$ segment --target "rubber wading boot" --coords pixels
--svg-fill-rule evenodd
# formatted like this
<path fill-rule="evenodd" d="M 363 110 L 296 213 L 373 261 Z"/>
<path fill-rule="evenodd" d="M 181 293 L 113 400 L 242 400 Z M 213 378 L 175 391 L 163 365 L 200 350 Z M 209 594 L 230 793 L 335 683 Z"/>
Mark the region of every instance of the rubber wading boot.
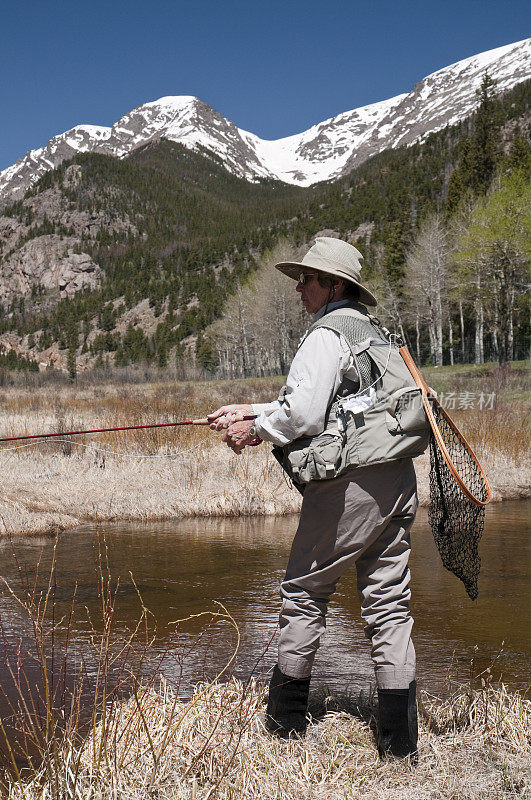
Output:
<path fill-rule="evenodd" d="M 378 689 L 379 708 L 378 729 L 378 749 L 381 758 L 404 758 L 410 756 L 415 763 L 418 756 L 417 744 L 418 738 L 418 728 L 416 698 L 416 682 L 412 681 L 407 689 Z"/>
<path fill-rule="evenodd" d="M 265 719 L 266 728 L 272 733 L 282 738 L 301 736 L 305 733 L 307 725 L 307 712 L 310 682 L 310 678 L 293 678 L 283 674 L 277 664 L 274 669 L 269 688 L 269 694 Z"/>

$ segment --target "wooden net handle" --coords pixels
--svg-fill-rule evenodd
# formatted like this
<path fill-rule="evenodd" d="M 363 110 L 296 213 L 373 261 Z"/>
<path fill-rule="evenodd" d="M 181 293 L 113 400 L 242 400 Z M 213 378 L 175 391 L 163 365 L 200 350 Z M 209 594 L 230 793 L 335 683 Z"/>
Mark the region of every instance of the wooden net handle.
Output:
<path fill-rule="evenodd" d="M 406 346 L 404 346 L 399 349 L 401 355 L 417 385 L 422 391 L 423 398 L 429 394 L 429 388 L 422 376 Z"/>
<path fill-rule="evenodd" d="M 399 351 L 417 386 L 421 389 L 425 411 L 436 441 L 443 455 L 445 461 L 454 479 L 467 498 L 476 505 L 483 506 L 491 500 L 491 490 L 485 474 L 472 448 L 462 433 L 447 413 L 440 405 L 436 397 L 430 394 L 429 388 L 416 365 L 407 347 L 403 346 Z M 453 463 L 434 416 L 428 395 L 432 402 L 437 404 L 438 408 L 458 437 L 479 469 L 486 491 L 486 500 L 480 500 L 472 494 L 459 475 Z"/>

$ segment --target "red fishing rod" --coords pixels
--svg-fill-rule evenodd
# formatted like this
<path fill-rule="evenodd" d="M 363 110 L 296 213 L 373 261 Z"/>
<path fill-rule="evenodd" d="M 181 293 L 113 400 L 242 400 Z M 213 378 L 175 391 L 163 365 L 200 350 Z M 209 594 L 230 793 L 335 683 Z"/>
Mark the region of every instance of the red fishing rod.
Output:
<path fill-rule="evenodd" d="M 207 418 L 200 418 L 191 420 L 168 423 L 162 423 L 142 425 L 117 427 L 106 428 L 41 434 L 0 438 L 0 442 L 7 442 L 56 437 L 61 437 L 85 434 L 145 429 L 175 427 L 189 425 L 208 425 L 212 422 Z M 248 420 L 255 419 L 257 415 L 246 415 L 234 421 Z M 256 439 L 248 444 L 258 444 L 262 441 Z"/>

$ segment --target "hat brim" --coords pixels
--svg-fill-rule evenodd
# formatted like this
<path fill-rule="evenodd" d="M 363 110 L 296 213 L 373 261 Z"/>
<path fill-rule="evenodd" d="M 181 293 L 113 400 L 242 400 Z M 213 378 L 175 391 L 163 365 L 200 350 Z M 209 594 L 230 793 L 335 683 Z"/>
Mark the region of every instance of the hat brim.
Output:
<path fill-rule="evenodd" d="M 359 301 L 367 305 L 376 306 L 377 301 L 373 294 L 365 287 L 339 268 L 334 269 L 328 267 L 321 269 L 298 262 L 281 262 L 275 265 L 275 268 L 292 279 L 298 280 L 301 272 L 312 270 L 316 272 L 321 272 L 332 275 L 357 286 L 359 290 Z"/>

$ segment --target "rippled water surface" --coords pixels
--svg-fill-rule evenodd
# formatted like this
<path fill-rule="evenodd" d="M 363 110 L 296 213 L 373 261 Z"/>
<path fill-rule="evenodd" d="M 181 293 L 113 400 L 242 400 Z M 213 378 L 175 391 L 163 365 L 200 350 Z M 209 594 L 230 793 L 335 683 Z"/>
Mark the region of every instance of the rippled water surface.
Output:
<path fill-rule="evenodd" d="M 244 679 L 252 673 L 263 678 L 276 659 L 276 626 L 279 603 L 278 588 L 297 523 L 297 517 L 223 520 L 192 520 L 141 525 L 125 524 L 80 529 L 60 536 L 57 552 L 56 585 L 56 616 L 66 613 L 76 584 L 78 611 L 72 633 L 73 651 L 83 655 L 90 671 L 92 655 L 87 614 L 98 620 L 98 551 L 107 548 L 111 581 L 119 581 L 114 626 L 125 637 L 139 615 L 139 600 L 131 574 L 156 627 L 152 653 L 162 657 L 162 668 L 186 695 L 195 680 L 213 676 L 229 659 L 236 645 L 236 630 L 220 622 L 205 630 L 206 617 L 195 617 L 175 627 L 173 621 L 218 608 L 214 603 L 222 603 L 238 625 L 241 640 L 233 672 Z M 526 689 L 531 675 L 529 659 L 529 502 L 516 502 L 488 506 L 485 532 L 480 547 L 482 559 L 479 600 L 472 604 L 459 581 L 442 567 L 430 533 L 425 510 L 420 511 L 413 530 L 412 581 L 414 628 L 419 680 L 424 687 L 439 693 L 447 692 L 448 676 L 465 682 L 491 664 L 495 679 L 501 676 L 511 689 Z M 314 683 L 356 691 L 369 685 L 372 673 L 368 642 L 364 638 L 353 574 L 345 574 L 329 609 L 327 632 L 318 655 L 314 673 Z M 21 573 L 32 579 L 40 557 L 40 576 L 48 575 L 54 541 L 19 541 L 13 546 L 4 542 L 0 548 L 1 573 L 14 587 L 19 585 Z M 4 592 L 1 609 L 8 640 L 32 635 L 24 615 Z"/>

